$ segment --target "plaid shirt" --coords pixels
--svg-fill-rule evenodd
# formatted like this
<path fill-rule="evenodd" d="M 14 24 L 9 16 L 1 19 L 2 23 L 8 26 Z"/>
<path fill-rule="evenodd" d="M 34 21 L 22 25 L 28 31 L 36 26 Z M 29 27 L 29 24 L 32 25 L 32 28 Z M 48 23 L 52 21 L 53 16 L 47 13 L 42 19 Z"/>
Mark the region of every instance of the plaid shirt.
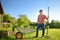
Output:
<path fill-rule="evenodd" d="M 44 24 L 44 20 L 47 19 L 48 21 L 48 18 L 44 15 L 39 15 L 38 18 L 38 24 Z"/>

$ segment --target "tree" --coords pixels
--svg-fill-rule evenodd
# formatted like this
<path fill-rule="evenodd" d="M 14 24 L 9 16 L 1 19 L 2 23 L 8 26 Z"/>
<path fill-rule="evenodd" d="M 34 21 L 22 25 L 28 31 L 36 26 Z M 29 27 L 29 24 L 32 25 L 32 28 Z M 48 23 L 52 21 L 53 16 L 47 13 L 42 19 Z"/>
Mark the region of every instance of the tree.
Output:
<path fill-rule="evenodd" d="M 32 26 L 32 28 L 36 28 L 37 24 L 37 22 L 31 22 L 30 26 Z"/>
<path fill-rule="evenodd" d="M 51 27 L 49 28 L 60 28 L 60 22 L 56 20 L 52 20 L 49 26 Z"/>
<path fill-rule="evenodd" d="M 27 17 L 26 15 L 19 15 L 19 18 L 17 20 L 18 26 L 21 26 L 28 27 L 30 23 L 30 21 Z"/>
<path fill-rule="evenodd" d="M 12 24 L 15 24 L 16 22 L 16 18 L 12 17 L 11 16 L 10 20 Z"/>
<path fill-rule="evenodd" d="M 3 22 L 8 22 L 9 24 L 10 20 L 10 15 L 8 14 L 3 14 Z"/>

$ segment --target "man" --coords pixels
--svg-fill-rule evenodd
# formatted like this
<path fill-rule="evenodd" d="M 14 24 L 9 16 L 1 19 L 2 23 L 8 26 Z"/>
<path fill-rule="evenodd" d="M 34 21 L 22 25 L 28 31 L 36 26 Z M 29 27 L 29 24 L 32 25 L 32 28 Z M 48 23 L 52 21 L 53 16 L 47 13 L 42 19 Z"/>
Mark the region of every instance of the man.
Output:
<path fill-rule="evenodd" d="M 43 10 L 39 10 L 39 14 L 40 13 L 38 17 L 38 25 L 36 29 L 36 34 L 35 38 L 38 37 L 38 31 L 41 27 L 42 29 L 42 37 L 44 37 L 44 32 L 45 32 L 44 28 L 45 30 L 44 21 L 45 19 L 49 20 L 48 19 L 43 13 Z"/>

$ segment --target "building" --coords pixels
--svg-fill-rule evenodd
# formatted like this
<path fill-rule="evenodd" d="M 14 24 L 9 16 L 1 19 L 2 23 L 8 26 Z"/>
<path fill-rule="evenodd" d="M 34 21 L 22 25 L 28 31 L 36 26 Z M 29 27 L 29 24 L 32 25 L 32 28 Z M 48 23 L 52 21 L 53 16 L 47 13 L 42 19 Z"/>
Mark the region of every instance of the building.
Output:
<path fill-rule="evenodd" d="M 0 27 L 2 27 L 3 19 L 3 15 L 4 13 L 1 2 L 0 3 Z"/>

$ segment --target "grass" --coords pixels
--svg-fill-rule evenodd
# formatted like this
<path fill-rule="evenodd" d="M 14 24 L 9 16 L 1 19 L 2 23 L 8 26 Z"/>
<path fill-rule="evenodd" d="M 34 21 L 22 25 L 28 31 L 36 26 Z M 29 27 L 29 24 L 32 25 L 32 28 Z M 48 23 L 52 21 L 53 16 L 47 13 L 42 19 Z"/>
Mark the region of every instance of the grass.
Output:
<path fill-rule="evenodd" d="M 25 34 L 23 37 L 23 39 L 16 39 L 14 36 L 5 38 L 0 39 L 1 40 L 60 40 L 60 29 L 49 29 L 49 34 L 47 36 L 46 33 L 47 33 L 45 29 L 45 37 L 43 38 L 41 38 L 42 34 L 41 36 L 42 32 L 43 31 L 39 31 L 39 35 L 38 38 L 32 38 L 35 36 L 35 32 L 34 32 L 30 34 Z"/>

